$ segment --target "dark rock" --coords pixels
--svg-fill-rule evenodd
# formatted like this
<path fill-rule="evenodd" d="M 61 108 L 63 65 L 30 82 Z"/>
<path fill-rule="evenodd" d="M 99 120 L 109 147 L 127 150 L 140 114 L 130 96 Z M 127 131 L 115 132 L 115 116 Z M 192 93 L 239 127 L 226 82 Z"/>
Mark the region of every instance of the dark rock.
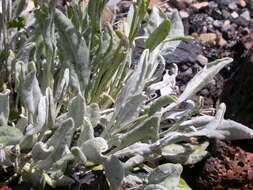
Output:
<path fill-rule="evenodd" d="M 248 26 L 249 22 L 249 21 L 244 18 L 240 16 L 241 17 L 238 17 L 234 19 L 232 19 L 233 22 L 239 25 L 244 27 Z"/>
<path fill-rule="evenodd" d="M 222 95 L 222 101 L 226 103 L 227 107 L 226 117 L 235 120 L 244 124 L 252 128 L 253 130 L 253 101 L 252 103 L 253 95 L 253 77 L 252 79 L 253 73 L 253 61 L 249 57 L 248 59 L 240 61 L 240 67 L 236 73 L 234 73 L 233 78 L 226 83 L 224 87 L 224 91 Z"/>
<path fill-rule="evenodd" d="M 216 20 L 222 20 L 223 18 L 223 16 L 221 10 L 217 8 L 216 8 L 212 10 L 212 15 L 211 16 Z"/>
<path fill-rule="evenodd" d="M 249 0 L 248 5 L 247 3 L 248 6 L 247 7 L 251 10 L 253 11 L 253 1 L 251 0 Z"/>
<path fill-rule="evenodd" d="M 187 41 L 182 41 L 178 47 L 174 52 L 174 53 L 167 56 L 165 56 L 166 62 L 166 63 L 170 64 L 168 63 L 190 63 L 188 62 L 192 63 L 196 62 L 198 54 L 202 54 L 202 52 L 200 44 L 195 40 L 185 40 Z"/>

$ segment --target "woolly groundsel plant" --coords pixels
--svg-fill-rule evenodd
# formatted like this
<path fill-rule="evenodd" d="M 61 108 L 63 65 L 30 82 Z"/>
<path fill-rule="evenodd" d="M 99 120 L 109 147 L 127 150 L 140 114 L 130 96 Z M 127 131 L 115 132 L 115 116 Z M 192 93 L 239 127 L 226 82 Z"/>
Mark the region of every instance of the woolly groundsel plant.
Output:
<path fill-rule="evenodd" d="M 129 10 L 128 15 L 113 26 L 108 23 L 102 23 L 101 19 L 108 0 L 90 0 L 87 5 L 83 1 L 73 0 L 61 12 L 56 6 L 57 1 L 51 0 L 5 0 L 1 2 L 0 19 L 0 145 L 0 163 L 3 168 L 14 167 L 14 176 L 2 183 L 6 185 L 15 178 L 37 189 L 44 189 L 47 184 L 53 187 L 76 183 L 70 170 L 78 163 L 91 170 L 98 166 L 104 171 L 111 190 L 118 190 L 123 183 L 139 189 L 150 190 L 186 190 L 191 189 L 180 176 L 185 164 L 193 164 L 203 159 L 207 154 L 208 138 L 226 139 L 230 140 L 252 138 L 252 130 L 234 121 L 224 119 L 225 105 L 221 104 L 215 116 L 205 115 L 201 110 L 202 103 L 188 100 L 203 87 L 225 66 L 231 62 L 231 58 L 220 59 L 209 63 L 193 77 L 182 94 L 175 96 L 176 84 L 177 66 L 172 63 L 170 71 L 163 75 L 166 67 L 164 56 L 173 53 L 180 41 L 190 39 L 184 35 L 182 22 L 177 12 L 165 13 L 157 7 L 148 10 L 149 0 L 135 0 Z M 145 48 L 133 70 L 133 57 L 136 40 L 143 40 Z M 146 175 L 139 175 L 135 168 L 143 170 Z M 158 89 L 161 93 L 160 97 L 154 96 Z M 198 143 L 191 143 L 191 139 L 197 139 Z"/>

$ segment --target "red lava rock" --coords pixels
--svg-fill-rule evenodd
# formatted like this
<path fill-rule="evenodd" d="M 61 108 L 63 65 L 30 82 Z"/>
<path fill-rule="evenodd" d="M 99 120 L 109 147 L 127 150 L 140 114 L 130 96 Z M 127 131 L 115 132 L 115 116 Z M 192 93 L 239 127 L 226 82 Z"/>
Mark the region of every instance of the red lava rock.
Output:
<path fill-rule="evenodd" d="M 215 156 L 210 157 L 205 163 L 197 179 L 198 186 L 202 189 L 209 190 L 253 190 L 253 153 L 247 152 L 240 148 L 241 147 L 227 145 L 225 142 L 220 141 L 216 141 L 213 152 Z"/>

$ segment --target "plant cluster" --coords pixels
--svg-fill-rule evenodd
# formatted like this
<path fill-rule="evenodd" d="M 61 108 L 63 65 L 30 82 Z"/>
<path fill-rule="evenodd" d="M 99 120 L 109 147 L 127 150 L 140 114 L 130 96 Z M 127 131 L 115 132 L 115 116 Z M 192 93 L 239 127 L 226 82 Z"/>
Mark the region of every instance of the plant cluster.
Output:
<path fill-rule="evenodd" d="M 138 0 L 133 2 L 126 17 L 113 26 L 109 23 L 102 23 L 102 16 L 108 0 L 90 0 L 88 4 L 78 0 L 72 0 L 63 12 L 56 8 L 57 1 L 51 0 L 5 0 L 1 2 L 0 17 L 0 162 L 2 167 L 14 167 L 15 171 L 13 178 L 18 178 L 20 182 L 28 183 L 36 189 L 44 189 L 46 184 L 55 187 L 75 183 L 70 171 L 78 162 L 89 169 L 101 165 L 112 190 L 118 190 L 123 182 L 145 190 L 185 190 L 190 188 L 180 176 L 183 164 L 195 164 L 207 155 L 208 138 L 227 139 L 237 139 L 252 138 L 253 131 L 234 121 L 224 119 L 225 105 L 221 104 L 214 117 L 201 113 L 202 101 L 194 102 L 188 99 L 208 83 L 222 68 L 231 62 L 232 58 L 224 58 L 207 64 L 188 84 L 184 92 L 180 96 L 175 96 L 177 67 L 174 63 L 170 70 L 166 70 L 164 56 L 173 52 L 182 40 L 190 39 L 184 35 L 182 22 L 177 12 L 166 14 L 156 6 L 148 10 L 149 0 Z M 143 40 L 145 47 L 134 70 L 132 62 L 136 40 Z M 146 176 L 142 176 L 135 172 L 136 166 L 148 172 Z M 167 162 L 162 164 L 149 164 L 162 158 Z M 154 96 L 158 90 L 162 93 L 160 97 Z M 142 36 L 139 29 L 143 29 Z M 7 184 L 11 179 L 3 183 Z"/>

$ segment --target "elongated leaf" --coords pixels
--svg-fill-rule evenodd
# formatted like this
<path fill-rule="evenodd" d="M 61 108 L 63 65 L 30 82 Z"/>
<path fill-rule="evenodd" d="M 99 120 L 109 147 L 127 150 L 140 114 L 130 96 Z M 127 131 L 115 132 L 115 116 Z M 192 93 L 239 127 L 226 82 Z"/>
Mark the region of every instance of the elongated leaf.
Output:
<path fill-rule="evenodd" d="M 10 112 L 9 103 L 9 98 L 10 90 L 6 90 L 4 93 L 0 93 L 0 126 L 7 126 Z"/>
<path fill-rule="evenodd" d="M 80 89 L 83 93 L 83 91 L 86 87 L 88 83 L 90 75 L 89 60 L 89 50 L 85 42 L 81 37 L 81 36 L 77 31 L 74 26 L 71 22 L 63 13 L 56 9 L 55 12 L 55 24 L 57 28 L 60 35 L 63 47 L 65 52 L 65 56 L 69 59 L 74 66 L 74 69 L 77 74 L 78 78 L 80 82 Z"/>
<path fill-rule="evenodd" d="M 0 144 L 9 145 L 18 144 L 22 138 L 23 136 L 22 132 L 18 129 L 13 127 L 2 126 L 1 128 L 0 126 Z"/>
<path fill-rule="evenodd" d="M 53 151 L 49 154 L 48 155 L 46 159 L 38 162 L 37 165 L 39 168 L 43 169 L 47 169 L 51 168 L 56 161 L 62 158 L 65 153 L 65 147 L 70 145 L 72 138 L 74 130 L 74 123 L 72 119 L 70 118 L 66 120 L 57 128 L 57 129 L 52 137 L 47 141 L 46 146 L 49 147 L 53 146 L 54 147 L 54 151 Z"/>
<path fill-rule="evenodd" d="M 40 132 L 46 122 L 47 116 L 47 110 L 46 99 L 43 95 L 40 99 L 38 106 L 38 109 L 35 116 L 34 117 L 34 124 L 33 126 L 31 125 L 27 127 L 26 132 L 27 135 L 32 135 L 36 133 Z"/>
<path fill-rule="evenodd" d="M 86 141 L 90 139 L 93 139 L 94 137 L 94 129 L 91 122 L 90 121 L 87 117 L 84 117 L 81 125 L 81 132 L 77 142 L 78 147 L 79 146 Z"/>
<path fill-rule="evenodd" d="M 110 189 L 113 190 L 119 190 L 120 188 L 121 183 L 125 175 L 124 169 L 122 164 L 118 159 L 118 158 L 114 156 L 110 156 L 112 157 L 106 159 L 105 162 L 105 174 L 108 179 L 110 183 Z"/>
<path fill-rule="evenodd" d="M 228 64 L 232 62 L 234 60 L 231 58 L 226 58 L 222 59 L 219 59 L 213 62 L 207 64 L 201 71 L 196 74 L 192 80 L 189 81 L 183 93 L 178 99 L 178 102 L 182 102 L 184 101 L 193 95 L 206 85 L 209 81 L 210 82 L 213 77 L 224 67 Z"/>
<path fill-rule="evenodd" d="M 145 43 L 145 47 L 151 50 L 152 50 L 158 46 L 168 35 L 170 30 L 171 24 L 169 20 L 165 19 L 158 27 L 149 37 Z"/>
<path fill-rule="evenodd" d="M 167 19 L 166 15 L 156 6 L 152 7 L 151 13 L 150 13 L 148 21 L 146 26 L 144 26 L 145 36 L 148 36 L 155 31 L 158 27 L 164 20 L 165 19 Z"/>
<path fill-rule="evenodd" d="M 159 185 L 163 187 L 167 190 L 172 190 L 179 185 L 180 176 L 181 174 L 183 169 L 181 165 L 179 164 L 174 164 L 168 163 L 159 166 L 153 170 L 148 178 L 149 185 L 150 184 L 155 184 Z M 143 189 L 145 190 L 150 189 L 155 190 L 152 185 L 151 188 L 148 184 L 148 186 Z"/>
<path fill-rule="evenodd" d="M 182 21 L 178 12 L 176 11 L 172 14 L 171 19 L 171 28 L 170 32 L 168 36 L 169 39 L 174 38 L 180 36 L 184 36 L 184 27 Z M 173 52 L 177 47 L 180 43 L 180 41 L 170 41 L 162 44 L 161 50 L 161 54 L 163 55 L 167 55 Z"/>
<path fill-rule="evenodd" d="M 144 121 L 138 126 L 136 127 L 132 130 L 118 137 L 120 138 L 118 139 L 120 143 L 119 147 L 117 147 L 117 149 L 121 149 L 127 147 L 127 146 L 136 143 L 134 142 L 142 141 L 153 140 L 158 138 L 158 133 L 160 121 L 160 117 L 158 116 L 152 116 Z"/>
<path fill-rule="evenodd" d="M 70 100 L 69 105 L 69 111 L 68 115 L 73 118 L 75 125 L 76 128 L 80 127 L 82 125 L 84 116 L 85 116 L 86 110 L 86 106 L 85 99 L 80 95 L 78 95 Z"/>
<path fill-rule="evenodd" d="M 87 108 L 87 114 L 89 119 L 90 119 L 92 126 L 96 127 L 100 119 L 100 110 L 98 104 L 94 103 L 90 104 Z"/>
<path fill-rule="evenodd" d="M 58 83 L 57 86 L 55 94 L 55 98 L 54 96 L 56 102 L 58 102 L 62 99 L 66 92 L 69 84 L 69 69 L 65 69 L 63 73 L 61 73 L 62 75 L 60 78 Z"/>
<path fill-rule="evenodd" d="M 40 100 L 42 96 L 42 95 L 37 78 L 36 77 L 36 72 L 32 72 L 27 75 L 23 84 L 22 94 L 24 102 L 28 109 L 32 114 L 35 114 L 36 109 L 37 110 Z"/>

